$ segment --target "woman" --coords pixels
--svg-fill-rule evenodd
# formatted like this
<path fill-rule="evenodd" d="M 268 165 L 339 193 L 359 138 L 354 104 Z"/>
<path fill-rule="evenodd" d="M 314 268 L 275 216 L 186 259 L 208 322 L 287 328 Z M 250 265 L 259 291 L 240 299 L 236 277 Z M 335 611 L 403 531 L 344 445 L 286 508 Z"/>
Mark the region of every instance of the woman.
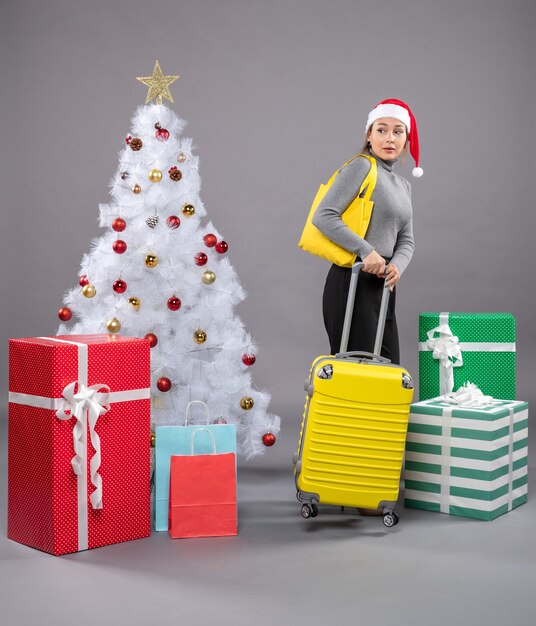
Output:
<path fill-rule="evenodd" d="M 419 164 L 419 148 L 416 122 L 407 104 L 399 100 L 390 99 L 380 102 L 369 114 L 366 126 L 366 138 L 362 152 L 373 156 L 377 162 L 377 181 L 371 198 L 375 205 L 365 239 L 358 236 L 343 223 L 341 216 L 355 198 L 370 168 L 370 162 L 364 158 L 355 158 L 341 169 L 315 212 L 313 223 L 323 234 L 339 245 L 355 253 L 364 264 L 359 278 L 354 310 L 347 351 L 373 351 L 384 280 L 391 291 L 381 354 L 395 363 L 400 363 L 399 343 L 395 312 L 396 285 L 411 259 L 414 251 L 412 219 L 411 188 L 408 181 L 393 171 L 394 164 L 407 150 L 407 144 L 416 164 L 412 174 L 418 178 L 423 173 Z M 323 297 L 323 315 L 333 355 L 339 351 L 351 273 L 351 269 L 332 265 L 327 277 Z"/>

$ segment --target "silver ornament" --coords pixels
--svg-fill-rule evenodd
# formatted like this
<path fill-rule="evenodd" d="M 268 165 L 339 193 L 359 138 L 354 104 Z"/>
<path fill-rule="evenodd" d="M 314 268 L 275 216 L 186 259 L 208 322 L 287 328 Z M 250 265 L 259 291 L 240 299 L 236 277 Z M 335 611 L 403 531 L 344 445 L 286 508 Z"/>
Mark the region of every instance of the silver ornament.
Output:
<path fill-rule="evenodd" d="M 159 216 L 155 213 L 146 219 L 146 224 L 151 228 L 155 228 L 159 221 Z"/>

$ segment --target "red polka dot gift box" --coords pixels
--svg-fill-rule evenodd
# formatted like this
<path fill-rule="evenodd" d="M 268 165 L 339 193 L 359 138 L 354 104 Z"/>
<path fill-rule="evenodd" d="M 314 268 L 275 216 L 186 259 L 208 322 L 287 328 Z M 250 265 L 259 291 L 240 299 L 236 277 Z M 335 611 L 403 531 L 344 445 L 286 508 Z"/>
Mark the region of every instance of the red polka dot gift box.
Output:
<path fill-rule="evenodd" d="M 66 336 L 11 339 L 9 349 L 8 499 L 8 538 L 55 555 L 59 555 L 150 536 L 150 346 L 147 340 L 115 335 Z"/>

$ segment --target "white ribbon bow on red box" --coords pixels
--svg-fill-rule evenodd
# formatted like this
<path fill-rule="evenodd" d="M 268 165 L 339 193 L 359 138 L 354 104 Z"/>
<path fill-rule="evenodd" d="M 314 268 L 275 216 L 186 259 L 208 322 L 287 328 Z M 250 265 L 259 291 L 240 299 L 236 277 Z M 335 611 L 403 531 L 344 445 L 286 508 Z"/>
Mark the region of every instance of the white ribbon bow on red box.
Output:
<path fill-rule="evenodd" d="M 65 387 L 62 394 L 66 401 L 63 407 L 56 411 L 56 416 L 62 420 L 68 420 L 75 416 L 77 421 L 73 429 L 73 442 L 75 454 L 71 462 L 75 474 L 80 477 L 84 474 L 87 461 L 87 444 L 86 439 L 87 425 L 89 425 L 91 443 L 94 450 L 94 454 L 90 463 L 90 479 L 95 488 L 89 498 L 94 509 L 102 509 L 102 478 L 98 472 L 101 462 L 101 455 L 100 438 L 94 429 L 99 416 L 107 412 L 110 408 L 108 401 L 110 389 L 107 385 L 101 385 L 97 384 L 87 387 L 82 383 L 72 382 Z M 107 390 L 101 393 L 102 388 Z"/>

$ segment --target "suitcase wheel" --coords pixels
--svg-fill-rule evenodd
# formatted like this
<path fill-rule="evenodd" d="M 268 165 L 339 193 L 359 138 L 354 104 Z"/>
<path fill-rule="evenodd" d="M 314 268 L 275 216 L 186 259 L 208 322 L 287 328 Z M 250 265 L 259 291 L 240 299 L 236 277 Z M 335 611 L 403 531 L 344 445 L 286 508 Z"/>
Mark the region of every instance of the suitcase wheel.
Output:
<path fill-rule="evenodd" d="M 304 519 L 309 519 L 312 515 L 312 509 L 309 504 L 306 503 L 302 505 L 301 510 L 301 514 Z"/>
<path fill-rule="evenodd" d="M 383 524 L 387 527 L 389 528 L 394 526 L 399 523 L 399 518 L 397 514 L 393 512 L 389 513 L 386 513 L 383 517 Z"/>
<path fill-rule="evenodd" d="M 319 511 L 317 505 L 313 503 L 309 504 L 308 503 L 304 503 L 301 508 L 301 514 L 304 519 L 308 519 L 312 517 L 316 517 L 317 516 Z"/>

